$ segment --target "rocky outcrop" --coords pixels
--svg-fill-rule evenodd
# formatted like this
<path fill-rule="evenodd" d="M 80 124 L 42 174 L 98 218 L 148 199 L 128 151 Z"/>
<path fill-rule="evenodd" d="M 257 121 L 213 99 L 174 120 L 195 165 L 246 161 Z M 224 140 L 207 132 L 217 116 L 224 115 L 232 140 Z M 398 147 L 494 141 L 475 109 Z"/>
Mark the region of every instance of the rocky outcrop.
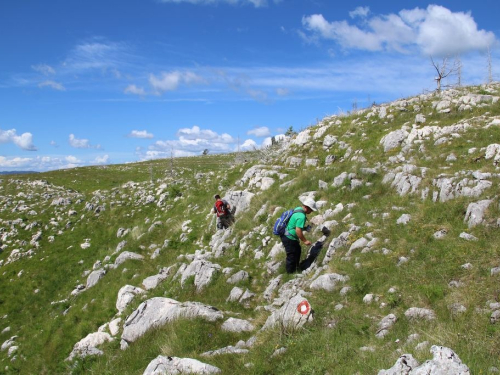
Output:
<path fill-rule="evenodd" d="M 216 367 L 191 358 L 166 357 L 160 355 L 149 363 L 143 374 L 144 375 L 176 374 L 215 374 L 222 373 L 220 369 Z"/>
<path fill-rule="evenodd" d="M 458 355 L 448 348 L 447 347 L 433 345 L 430 350 L 434 358 L 420 365 L 416 359 L 410 354 L 405 354 L 401 356 L 393 367 L 387 370 L 382 370 L 378 372 L 378 375 L 470 375 L 470 371 L 466 365 L 462 363 Z"/>
<path fill-rule="evenodd" d="M 300 295 L 296 295 L 287 302 L 278 310 L 272 313 L 268 318 L 262 329 L 264 330 L 275 327 L 279 327 L 288 331 L 293 331 L 298 329 L 308 322 L 312 321 L 313 317 L 312 307 L 311 309 L 308 302 L 305 298 Z"/>
<path fill-rule="evenodd" d="M 143 335 L 149 330 L 153 328 L 158 327 L 181 318 L 190 319 L 199 317 L 208 321 L 215 321 L 223 318 L 223 314 L 214 307 L 195 302 L 186 302 L 182 303 L 169 298 L 154 297 L 140 304 L 138 308 L 128 317 L 124 324 L 123 332 L 121 337 L 123 349 Z"/>

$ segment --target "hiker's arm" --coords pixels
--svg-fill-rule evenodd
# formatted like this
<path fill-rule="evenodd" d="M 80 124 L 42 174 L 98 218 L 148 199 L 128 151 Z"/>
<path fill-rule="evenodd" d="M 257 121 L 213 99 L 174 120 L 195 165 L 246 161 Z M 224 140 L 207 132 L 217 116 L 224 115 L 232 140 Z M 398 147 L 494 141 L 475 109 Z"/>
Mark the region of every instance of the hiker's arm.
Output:
<path fill-rule="evenodd" d="M 303 232 L 302 228 L 296 227 L 295 230 L 296 230 L 296 234 L 301 241 L 306 245 L 311 245 L 311 242 L 306 239 L 303 233 Z"/>

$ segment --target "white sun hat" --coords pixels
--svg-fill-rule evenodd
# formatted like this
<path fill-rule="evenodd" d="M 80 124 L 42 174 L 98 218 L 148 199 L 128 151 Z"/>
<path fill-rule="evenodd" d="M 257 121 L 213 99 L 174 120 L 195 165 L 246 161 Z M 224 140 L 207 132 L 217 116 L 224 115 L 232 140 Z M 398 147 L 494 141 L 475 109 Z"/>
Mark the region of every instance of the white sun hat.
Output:
<path fill-rule="evenodd" d="M 310 208 L 314 211 L 318 211 L 317 210 L 316 202 L 312 199 L 313 198 L 307 197 L 301 200 L 302 204 Z"/>

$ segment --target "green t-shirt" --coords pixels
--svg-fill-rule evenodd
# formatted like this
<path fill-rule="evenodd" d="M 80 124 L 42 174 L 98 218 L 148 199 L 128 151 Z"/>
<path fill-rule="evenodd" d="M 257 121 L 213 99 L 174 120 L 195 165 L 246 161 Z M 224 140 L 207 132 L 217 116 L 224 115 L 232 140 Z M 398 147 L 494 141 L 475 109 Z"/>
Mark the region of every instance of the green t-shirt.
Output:
<path fill-rule="evenodd" d="M 286 237 L 292 240 L 299 241 L 299 239 L 296 233 L 296 229 L 297 227 L 303 229 L 305 225 L 306 219 L 306 215 L 303 211 L 303 207 L 298 206 L 293 210 L 302 210 L 302 211 L 299 212 L 295 212 L 291 217 L 286 228 L 286 232 L 285 233 Z"/>

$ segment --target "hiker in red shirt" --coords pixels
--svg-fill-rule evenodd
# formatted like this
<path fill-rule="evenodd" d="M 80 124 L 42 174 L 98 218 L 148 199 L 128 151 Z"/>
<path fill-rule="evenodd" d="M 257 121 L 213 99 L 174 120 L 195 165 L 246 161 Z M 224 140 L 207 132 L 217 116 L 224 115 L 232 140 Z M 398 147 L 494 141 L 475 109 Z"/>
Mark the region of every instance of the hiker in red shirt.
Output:
<path fill-rule="evenodd" d="M 214 205 L 213 211 L 217 216 L 217 229 L 225 229 L 229 227 L 233 223 L 234 219 L 232 214 L 230 210 L 231 208 L 230 204 L 225 200 L 221 199 L 220 195 L 216 194 L 214 198 L 216 201 Z"/>

